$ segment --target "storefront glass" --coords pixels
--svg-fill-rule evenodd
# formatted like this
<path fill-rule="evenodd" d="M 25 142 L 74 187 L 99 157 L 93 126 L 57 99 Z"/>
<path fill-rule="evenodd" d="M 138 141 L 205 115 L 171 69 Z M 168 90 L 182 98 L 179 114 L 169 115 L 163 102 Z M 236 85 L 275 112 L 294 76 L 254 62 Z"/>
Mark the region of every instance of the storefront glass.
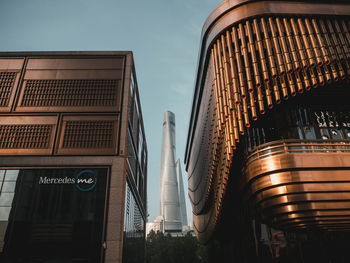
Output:
<path fill-rule="evenodd" d="M 74 262 L 99 263 L 101 259 L 107 175 L 107 169 L 90 169 L 70 168 L 68 169 L 34 169 L 12 170 L 0 170 L 0 262 L 40 262 L 44 263 L 52 262 L 63 263 Z"/>
<path fill-rule="evenodd" d="M 126 188 L 125 201 L 124 228 L 123 255 L 122 263 L 144 263 L 145 239 L 145 231 L 144 233 L 145 222 L 140 209 L 130 188 L 127 182 Z"/>

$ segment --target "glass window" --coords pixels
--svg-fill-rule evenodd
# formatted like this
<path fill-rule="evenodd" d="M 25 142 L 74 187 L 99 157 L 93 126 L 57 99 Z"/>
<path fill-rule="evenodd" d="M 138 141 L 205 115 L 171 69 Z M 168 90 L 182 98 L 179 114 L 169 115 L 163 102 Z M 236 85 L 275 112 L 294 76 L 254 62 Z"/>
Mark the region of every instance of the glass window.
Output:
<path fill-rule="evenodd" d="M 144 181 L 143 177 L 141 173 L 139 173 L 138 184 L 138 188 L 139 194 L 142 198 L 143 194 L 143 189 Z"/>
<path fill-rule="evenodd" d="M 140 126 L 139 135 L 139 139 L 138 154 L 138 159 L 141 164 L 142 157 L 143 147 L 143 135 L 141 127 L 141 124 Z"/>
<path fill-rule="evenodd" d="M 332 129 L 330 130 L 331 138 L 334 139 L 343 139 L 342 133 L 341 130 L 337 129 Z"/>
<path fill-rule="evenodd" d="M 344 129 L 344 132 L 346 136 L 345 138 L 348 139 L 350 139 L 350 129 Z"/>
<path fill-rule="evenodd" d="M 102 250 L 102 232 L 104 216 L 107 173 L 107 169 L 82 169 L 70 168 L 68 169 L 49 169 L 7 170 L 3 173 L 5 180 L 1 182 L 2 186 L 0 193 L 0 249 L 0 262 L 60 262 L 64 263 L 73 262 L 100 262 L 100 257 Z"/>
<path fill-rule="evenodd" d="M 135 94 L 134 91 L 135 90 L 134 85 L 134 81 L 133 74 L 131 74 L 130 86 L 130 90 L 129 105 L 129 121 L 131 126 L 132 126 L 134 105 L 134 100 L 135 102 L 134 97 L 135 99 L 134 94 Z"/>
<path fill-rule="evenodd" d="M 314 127 L 310 126 L 305 126 L 304 129 L 305 139 L 316 139 L 316 135 L 315 132 Z"/>
<path fill-rule="evenodd" d="M 139 113 L 138 108 L 137 101 L 135 101 L 134 108 L 133 124 L 132 129 L 132 134 L 134 141 L 136 150 L 137 150 L 138 144 L 138 140 L 139 122 Z"/>
<path fill-rule="evenodd" d="M 1 208 L 3 206 L 10 206 L 10 207 L 12 206 L 12 202 L 14 197 L 14 192 L 7 193 L 3 192 L 1 192 L 0 197 L 0 204 Z"/>
<path fill-rule="evenodd" d="M 130 188 L 127 182 L 126 186 L 125 201 L 124 228 L 123 243 L 123 263 L 144 263 L 145 236 L 144 228 L 145 226 L 145 220 Z"/>
<path fill-rule="evenodd" d="M 131 137 L 131 134 L 129 130 L 128 134 L 128 138 L 127 153 L 129 166 L 135 181 L 136 184 L 137 179 L 136 175 L 137 171 L 137 160 L 134 148 Z"/>
<path fill-rule="evenodd" d="M 257 120 L 252 127 L 248 128 L 246 134 L 242 139 L 246 147 L 246 151 L 250 151 L 262 144 L 276 140 L 287 139 L 304 139 L 308 140 L 321 139 L 325 140 L 332 139 L 340 140 L 350 138 L 350 121 L 349 114 L 350 110 L 346 111 L 348 106 L 330 105 L 325 109 L 320 106 L 296 105 L 295 108 L 284 107 L 277 111 L 273 111 Z"/>
<path fill-rule="evenodd" d="M 4 181 L 2 187 L 1 192 L 3 193 L 7 192 L 8 193 L 14 192 L 16 184 L 16 181 Z"/>
<path fill-rule="evenodd" d="M 5 181 L 16 181 L 19 173 L 19 170 L 6 170 L 6 174 Z"/>
<path fill-rule="evenodd" d="M 11 211 L 11 207 L 5 206 L 7 207 L 1 207 L 0 212 L 0 221 L 8 221 L 9 216 Z"/>

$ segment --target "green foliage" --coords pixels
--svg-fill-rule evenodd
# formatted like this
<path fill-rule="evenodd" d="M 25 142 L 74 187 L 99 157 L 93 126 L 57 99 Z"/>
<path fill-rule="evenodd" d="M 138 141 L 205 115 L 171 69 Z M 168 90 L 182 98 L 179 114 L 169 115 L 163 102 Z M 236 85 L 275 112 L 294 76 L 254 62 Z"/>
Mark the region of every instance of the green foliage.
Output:
<path fill-rule="evenodd" d="M 169 235 L 162 234 L 164 233 L 151 231 L 148 236 L 146 242 L 146 263 L 215 263 L 220 262 L 225 263 L 234 261 L 234 251 L 231 243 L 221 243 L 216 240 L 211 240 L 208 244 L 204 245 L 200 244 L 194 236 L 189 233 L 183 237 L 172 237 Z"/>
<path fill-rule="evenodd" d="M 151 231 L 147 238 L 146 243 L 146 263 L 165 263 L 163 262 L 172 263 L 194 263 L 205 262 L 199 259 L 201 258 L 196 253 L 199 247 L 199 244 L 196 238 L 189 233 L 185 236 L 181 237 L 171 237 L 170 235 L 166 235 L 162 234 L 164 233 Z"/>
<path fill-rule="evenodd" d="M 200 262 L 207 263 L 214 263 L 219 262 L 223 263 L 230 262 L 234 262 L 233 251 L 233 249 L 227 244 L 221 243 L 216 240 L 211 240 L 211 241 L 206 244 L 207 245 L 202 245 L 200 244 L 197 251 L 197 254 L 202 261 Z"/>

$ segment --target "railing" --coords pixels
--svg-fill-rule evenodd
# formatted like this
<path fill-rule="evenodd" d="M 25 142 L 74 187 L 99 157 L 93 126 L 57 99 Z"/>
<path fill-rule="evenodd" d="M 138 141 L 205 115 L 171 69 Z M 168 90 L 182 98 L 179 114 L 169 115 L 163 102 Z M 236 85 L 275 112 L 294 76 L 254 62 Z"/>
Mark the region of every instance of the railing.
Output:
<path fill-rule="evenodd" d="M 246 158 L 246 167 L 257 160 L 265 158 L 276 155 L 288 153 L 324 153 L 343 152 L 350 153 L 350 140 L 306 140 L 290 139 L 285 140 L 281 140 L 275 141 L 269 143 L 263 144 L 257 147 L 252 151 L 247 154 Z"/>

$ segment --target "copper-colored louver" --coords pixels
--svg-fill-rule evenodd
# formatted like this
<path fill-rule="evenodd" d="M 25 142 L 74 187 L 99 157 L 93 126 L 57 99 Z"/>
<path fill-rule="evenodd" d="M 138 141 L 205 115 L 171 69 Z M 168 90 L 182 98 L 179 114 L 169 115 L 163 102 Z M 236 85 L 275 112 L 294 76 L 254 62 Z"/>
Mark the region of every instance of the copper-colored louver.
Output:
<path fill-rule="evenodd" d="M 67 121 L 66 126 L 64 131 L 63 142 L 63 148 L 113 148 L 113 141 L 114 121 Z"/>
<path fill-rule="evenodd" d="M 14 125 L 0 125 L 0 149 L 45 149 L 49 148 L 52 134 L 53 125 L 38 124 L 28 125 L 23 125 L 18 124 Z"/>
<path fill-rule="evenodd" d="M 217 120 L 215 133 L 217 137 L 211 141 L 211 148 L 214 153 L 206 196 L 208 197 L 213 185 L 219 187 L 213 192 L 217 211 L 221 208 L 225 187 L 236 144 L 240 140 L 239 136 L 245 134 L 245 127 L 249 127 L 258 118 L 258 114 L 265 114 L 267 108 L 272 109 L 273 105 L 309 90 L 329 84 L 345 78 L 349 71 L 348 60 L 350 45 L 350 35 L 346 28 L 346 21 L 301 18 L 277 17 L 262 17 L 236 24 L 220 35 L 211 48 L 210 59 L 213 72 L 214 101 L 215 109 L 213 118 Z M 345 31 L 342 37 L 338 36 Z"/>
<path fill-rule="evenodd" d="M 10 97 L 12 90 L 13 89 L 17 74 L 17 72 L 0 72 L 0 107 L 6 107 L 9 105 Z"/>
<path fill-rule="evenodd" d="M 25 84 L 22 100 L 20 106 L 25 107 L 66 106 L 115 106 L 118 100 L 118 90 L 119 80 L 107 79 L 105 80 L 27 80 Z"/>
<path fill-rule="evenodd" d="M 239 141 L 239 134 L 244 134 L 244 126 L 249 127 L 253 121 L 258 118 L 258 113 L 265 114 L 265 106 L 272 108 L 274 103 L 280 103 L 282 98 L 286 100 L 290 97 L 308 90 L 312 87 L 316 88 L 339 80 L 339 75 L 343 80 L 349 72 L 350 40 L 350 35 L 344 20 L 328 19 L 290 18 L 269 17 L 245 21 L 235 25 L 220 35 L 212 47 L 211 56 L 215 75 L 214 82 L 216 98 L 217 112 L 220 122 L 218 129 L 223 133 L 229 133 L 229 137 L 224 135 L 225 150 L 228 144 L 234 149 L 235 142 Z M 343 72 L 345 67 L 347 73 Z"/>

